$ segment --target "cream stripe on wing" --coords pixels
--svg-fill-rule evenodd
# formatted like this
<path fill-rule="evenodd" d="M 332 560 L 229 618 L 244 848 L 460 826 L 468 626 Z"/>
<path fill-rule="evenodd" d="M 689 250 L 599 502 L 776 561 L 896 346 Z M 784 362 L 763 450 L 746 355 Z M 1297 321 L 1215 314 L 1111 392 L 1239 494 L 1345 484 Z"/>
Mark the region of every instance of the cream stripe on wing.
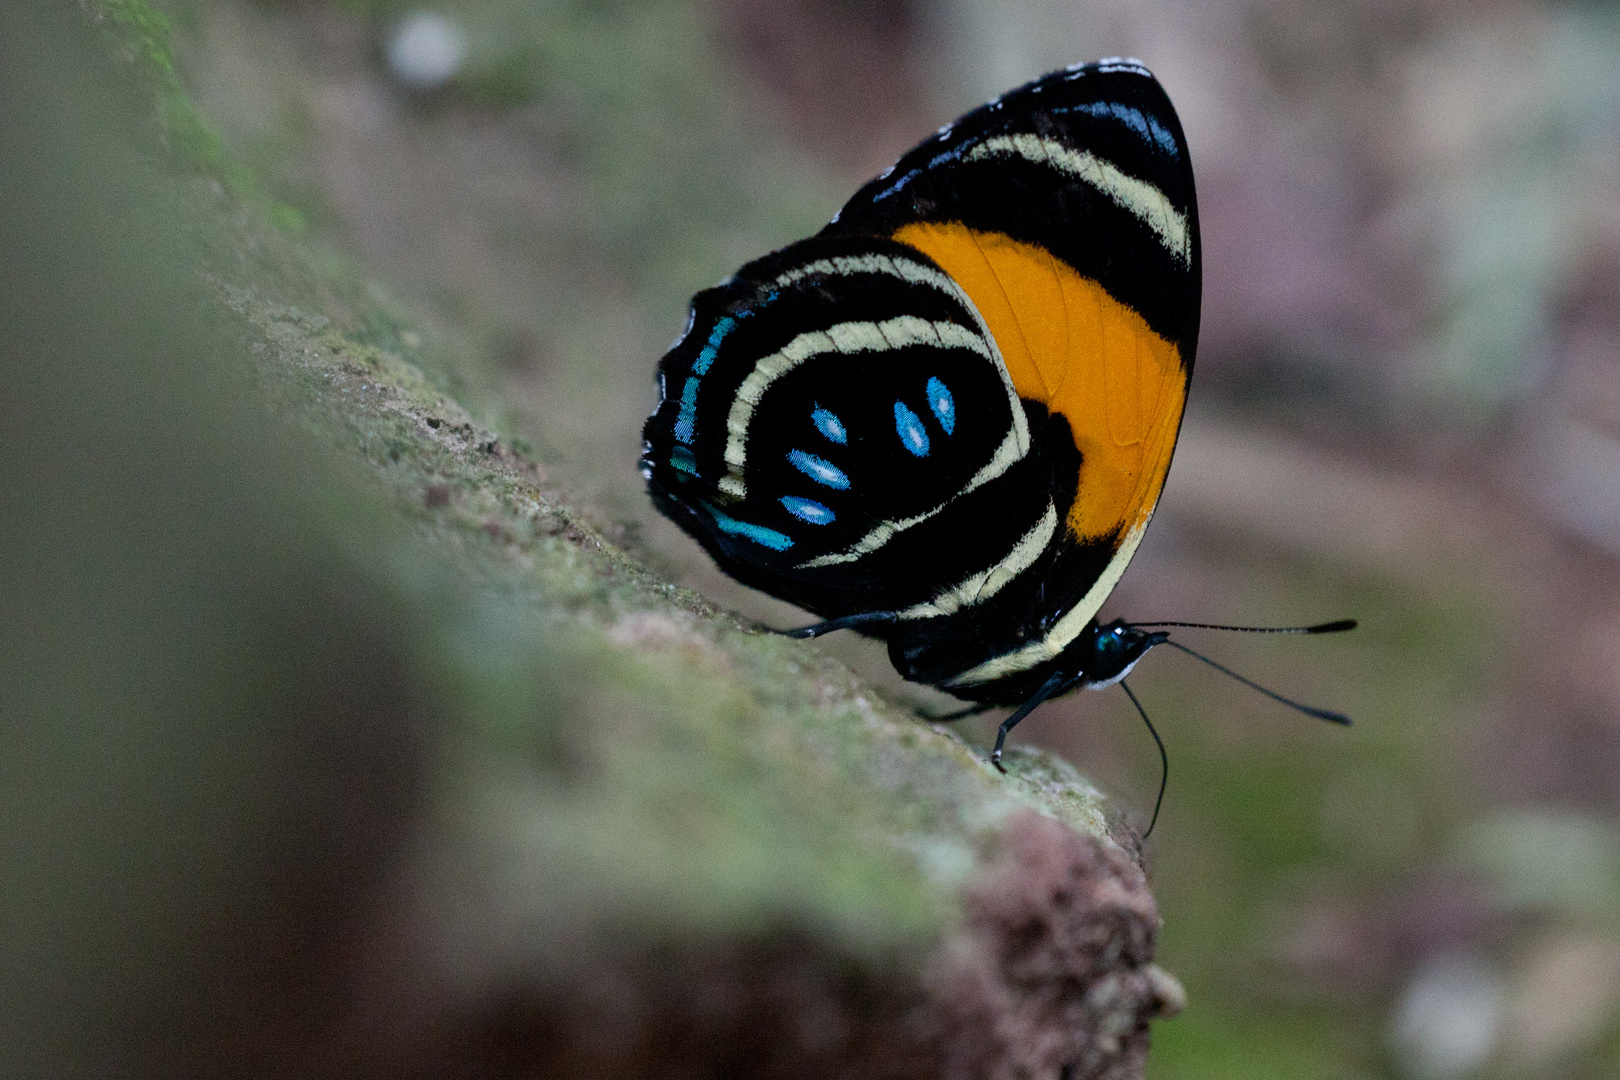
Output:
<path fill-rule="evenodd" d="M 965 301 L 965 295 L 949 276 L 938 270 L 910 260 L 892 258 L 887 255 L 860 255 L 856 256 L 838 256 L 814 260 L 784 272 L 772 282 L 772 288 L 782 288 L 812 276 L 850 276 L 860 274 L 884 273 L 912 284 L 926 284 L 947 293 L 956 299 Z"/>
<path fill-rule="evenodd" d="M 1151 517 L 1151 512 L 1128 534 L 1099 577 L 1078 604 L 1058 620 L 1043 639 L 986 661 L 938 685 L 944 687 L 976 685 L 1033 668 L 1060 655 L 1080 634 L 1095 616 L 1122 576 L 1141 541 Z"/>
<path fill-rule="evenodd" d="M 910 284 L 924 284 L 946 293 L 968 312 L 984 341 L 989 343 L 998 372 L 1011 402 L 1017 402 L 1017 393 L 994 338 L 976 305 L 956 281 L 941 270 L 909 259 L 880 254 L 852 256 L 838 256 L 814 260 L 784 272 L 772 282 L 772 288 L 782 288 L 814 275 L 850 276 L 859 274 L 882 273 L 897 277 Z M 1013 410 L 1021 453 L 1028 450 L 1027 420 L 1021 409 Z"/>
<path fill-rule="evenodd" d="M 1020 156 L 1033 163 L 1047 165 L 1090 184 L 1148 225 L 1183 266 L 1190 265 L 1191 239 L 1186 216 L 1176 211 L 1168 197 L 1156 185 L 1127 175 L 1111 163 L 1088 152 L 1072 149 L 1058 140 L 1027 133 L 991 137 L 977 145 L 965 155 L 966 160 L 976 160 L 994 156 Z"/>
<path fill-rule="evenodd" d="M 968 349 L 993 362 L 998 359 L 986 340 L 967 328 L 951 322 L 933 322 L 906 314 L 880 323 L 854 322 L 837 324 L 824 331 L 814 331 L 799 335 L 779 350 L 760 359 L 736 392 L 728 418 L 725 456 L 727 475 L 718 483 L 721 490 L 740 499 L 746 496 L 744 473 L 748 432 L 753 414 L 771 384 L 813 356 L 831 352 L 848 353 L 897 349 L 915 345 Z M 1015 415 L 1022 415 L 1014 396 Z"/>
<path fill-rule="evenodd" d="M 1032 566 L 1047 547 L 1056 531 L 1057 519 L 1055 505 L 1049 501 L 1045 513 L 1039 522 L 1023 536 L 1008 555 L 994 566 L 971 575 L 956 585 L 942 592 L 929 601 L 898 612 L 897 617 L 903 620 L 918 619 L 949 615 L 965 607 L 973 606 L 990 598 L 1018 575 Z"/>

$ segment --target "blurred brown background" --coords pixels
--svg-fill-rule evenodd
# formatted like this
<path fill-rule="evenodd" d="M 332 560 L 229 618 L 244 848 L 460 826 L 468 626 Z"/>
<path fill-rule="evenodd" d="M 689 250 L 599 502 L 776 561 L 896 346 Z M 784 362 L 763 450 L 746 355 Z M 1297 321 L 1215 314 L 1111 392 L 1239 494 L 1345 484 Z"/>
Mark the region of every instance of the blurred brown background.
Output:
<path fill-rule="evenodd" d="M 937 125 L 993 94 L 1069 61 L 1133 54 L 1155 70 L 1179 109 L 1195 157 L 1206 255 L 1204 329 L 1189 416 L 1156 526 L 1105 615 L 1268 624 L 1358 617 L 1356 635 L 1307 641 L 1198 635 L 1195 645 L 1282 692 L 1353 714 L 1357 727 L 1334 731 L 1282 710 L 1180 656 L 1154 655 L 1134 681 L 1171 747 L 1171 789 L 1148 859 L 1166 922 L 1160 962 L 1187 983 L 1190 1009 L 1155 1030 L 1154 1078 L 1620 1076 L 1620 8 L 1510 0 L 549 0 L 301 0 L 171 0 L 185 80 L 226 146 L 278 203 L 283 222 L 395 290 L 450 347 L 492 360 L 469 391 L 483 410 L 533 442 L 554 477 L 627 533 L 653 567 L 753 616 L 787 622 L 794 613 L 730 583 L 646 504 L 634 466 L 656 358 L 684 321 L 686 299 L 751 257 L 818 229 L 853 188 Z M 1111 691 L 1050 704 L 1019 730 L 1087 769 L 1142 822 L 1157 780 L 1157 757 L 1123 696 Z M 875 647 L 845 641 L 829 645 L 895 694 L 936 701 L 898 683 Z"/>

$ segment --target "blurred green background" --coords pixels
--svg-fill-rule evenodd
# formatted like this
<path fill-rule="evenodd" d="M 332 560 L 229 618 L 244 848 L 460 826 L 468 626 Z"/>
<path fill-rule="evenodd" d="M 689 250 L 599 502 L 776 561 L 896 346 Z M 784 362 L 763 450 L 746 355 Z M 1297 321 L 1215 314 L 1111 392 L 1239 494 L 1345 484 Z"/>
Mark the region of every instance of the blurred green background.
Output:
<path fill-rule="evenodd" d="M 726 580 L 645 502 L 635 464 L 657 356 L 684 322 L 686 299 L 754 256 L 818 229 L 852 190 L 930 130 L 991 95 L 1061 64 L 1122 53 L 1144 59 L 1177 104 L 1194 154 L 1206 253 L 1204 327 L 1191 410 L 1155 527 L 1104 615 L 1267 624 L 1358 617 L 1354 636 L 1298 641 L 1200 635 L 1195 645 L 1282 692 L 1353 715 L 1350 731 L 1312 725 L 1179 656 L 1155 654 L 1133 678 L 1173 755 L 1167 804 L 1146 856 L 1165 922 L 1159 962 L 1187 984 L 1188 1011 L 1154 1029 L 1152 1078 L 1609 1077 L 1620 1075 L 1620 7 L 1521 0 L 460 0 L 167 0 L 183 83 L 218 142 L 218 173 L 263 205 L 282 229 L 386 285 L 458 369 L 468 406 L 531 443 L 548 470 L 661 572 L 751 616 L 789 622 L 795 614 Z M 1110 691 L 1049 704 L 1018 733 L 1064 753 L 1144 821 L 1157 783 L 1157 757 L 1123 695 Z M 869 644 L 826 645 L 895 695 L 938 701 L 900 683 Z"/>

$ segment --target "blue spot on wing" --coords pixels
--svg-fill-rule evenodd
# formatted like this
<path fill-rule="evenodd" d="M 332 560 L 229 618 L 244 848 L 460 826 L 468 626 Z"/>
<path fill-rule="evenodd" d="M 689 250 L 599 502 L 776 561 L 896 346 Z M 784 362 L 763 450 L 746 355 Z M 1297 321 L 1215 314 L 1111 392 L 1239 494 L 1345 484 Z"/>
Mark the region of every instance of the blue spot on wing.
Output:
<path fill-rule="evenodd" d="M 698 376 L 706 374 L 715 359 L 721 341 L 736 326 L 736 320 L 730 317 L 722 317 L 716 324 L 693 366 L 693 373 Z"/>
<path fill-rule="evenodd" d="M 684 382 L 679 413 L 674 429 L 675 438 L 681 443 L 690 444 L 694 439 L 695 411 L 700 379 L 696 376 L 689 376 Z"/>
<path fill-rule="evenodd" d="M 821 434 L 831 441 L 840 445 L 847 445 L 847 431 L 840 419 L 830 411 L 817 405 L 812 414 L 812 421 Z"/>
<path fill-rule="evenodd" d="M 1054 112 L 1079 111 L 1098 118 L 1112 118 L 1124 124 L 1144 141 L 1155 145 L 1173 156 L 1177 156 L 1178 152 L 1174 136 L 1156 118 L 1130 106 L 1112 102 L 1095 102 L 1066 109 L 1054 110 Z"/>
<path fill-rule="evenodd" d="M 793 546 L 794 540 L 782 533 L 733 518 L 714 507 L 705 504 L 705 508 L 715 521 L 716 527 L 725 533 L 746 538 L 772 550 L 783 551 Z"/>
<path fill-rule="evenodd" d="M 811 524 L 824 525 L 833 522 L 837 516 L 832 510 L 819 502 L 794 496 L 782 496 L 780 501 L 784 508 L 797 518 Z"/>
<path fill-rule="evenodd" d="M 954 434 L 955 417 L 954 399 L 943 382 L 938 377 L 931 377 L 925 387 L 930 407 L 945 433 L 949 435 Z"/>
<path fill-rule="evenodd" d="M 692 368 L 692 373 L 684 383 L 679 413 L 674 429 L 675 438 L 682 443 L 689 444 L 693 441 L 695 433 L 695 413 L 701 377 L 707 373 L 716 358 L 720 342 L 736 326 L 736 320 L 723 316 L 716 324 Z"/>
<path fill-rule="evenodd" d="M 699 475 L 693 452 L 689 446 L 678 444 L 671 451 L 670 462 L 671 466 L 678 471 L 695 476 Z"/>
<path fill-rule="evenodd" d="M 896 401 L 894 407 L 894 414 L 897 433 L 902 443 L 909 452 L 918 457 L 926 456 L 929 452 L 930 444 L 929 438 L 921 419 L 902 402 Z"/>
<path fill-rule="evenodd" d="M 1148 120 L 1155 142 L 1164 150 L 1173 156 L 1177 156 L 1178 152 L 1175 138 L 1171 132 L 1160 124 L 1157 119 L 1150 116 Z"/>
<path fill-rule="evenodd" d="M 850 485 L 847 475 L 834 464 L 818 456 L 796 449 L 789 452 L 787 456 L 789 461 L 795 468 L 820 484 L 838 490 L 847 490 Z"/>
<path fill-rule="evenodd" d="M 922 169 L 913 169 L 900 178 L 897 182 L 873 197 L 873 202 L 881 201 L 896 194 L 921 173 Z"/>
<path fill-rule="evenodd" d="M 737 313 L 735 317 L 725 316 L 717 320 L 703 348 L 692 365 L 691 374 L 684 383 L 678 418 L 674 428 L 676 440 L 689 445 L 695 437 L 695 412 L 701 377 L 707 374 L 716 359 L 721 342 L 735 327 L 738 321 L 754 314 L 778 298 L 780 291 L 772 291 L 754 306 Z"/>

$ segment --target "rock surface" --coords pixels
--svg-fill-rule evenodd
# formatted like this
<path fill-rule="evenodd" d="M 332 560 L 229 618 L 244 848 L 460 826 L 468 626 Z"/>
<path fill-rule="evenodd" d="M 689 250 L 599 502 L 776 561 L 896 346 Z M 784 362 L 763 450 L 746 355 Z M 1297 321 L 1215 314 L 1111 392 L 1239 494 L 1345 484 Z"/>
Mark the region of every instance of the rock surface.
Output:
<path fill-rule="evenodd" d="M 1180 988 L 1151 963 L 1159 917 L 1135 859 L 1109 834 L 1101 795 L 1061 760 L 1019 748 L 1002 777 L 963 739 L 881 698 L 813 647 L 767 634 L 658 579 L 546 481 L 544 470 L 457 402 L 455 360 L 332 262 L 275 230 L 241 187 L 185 176 L 146 143 L 125 147 L 133 101 L 164 79 L 161 29 L 134 0 L 86 6 L 127 49 L 108 61 L 104 41 L 53 12 L 6 11 L 5 124 L 4 353 L 9 359 L 4 505 L 29 508 L 0 538 L 16 610 L 0 633 L 5 730 L 22 733 L 0 807 L 5 843 L 52 866 L 9 902 L 5 996 L 24 994 L 24 971 L 53 971 L 56 1008 L 21 1010 L 15 1076 L 117 1071 L 192 1075 L 1138 1077 L 1151 1019 L 1179 1008 Z"/>

